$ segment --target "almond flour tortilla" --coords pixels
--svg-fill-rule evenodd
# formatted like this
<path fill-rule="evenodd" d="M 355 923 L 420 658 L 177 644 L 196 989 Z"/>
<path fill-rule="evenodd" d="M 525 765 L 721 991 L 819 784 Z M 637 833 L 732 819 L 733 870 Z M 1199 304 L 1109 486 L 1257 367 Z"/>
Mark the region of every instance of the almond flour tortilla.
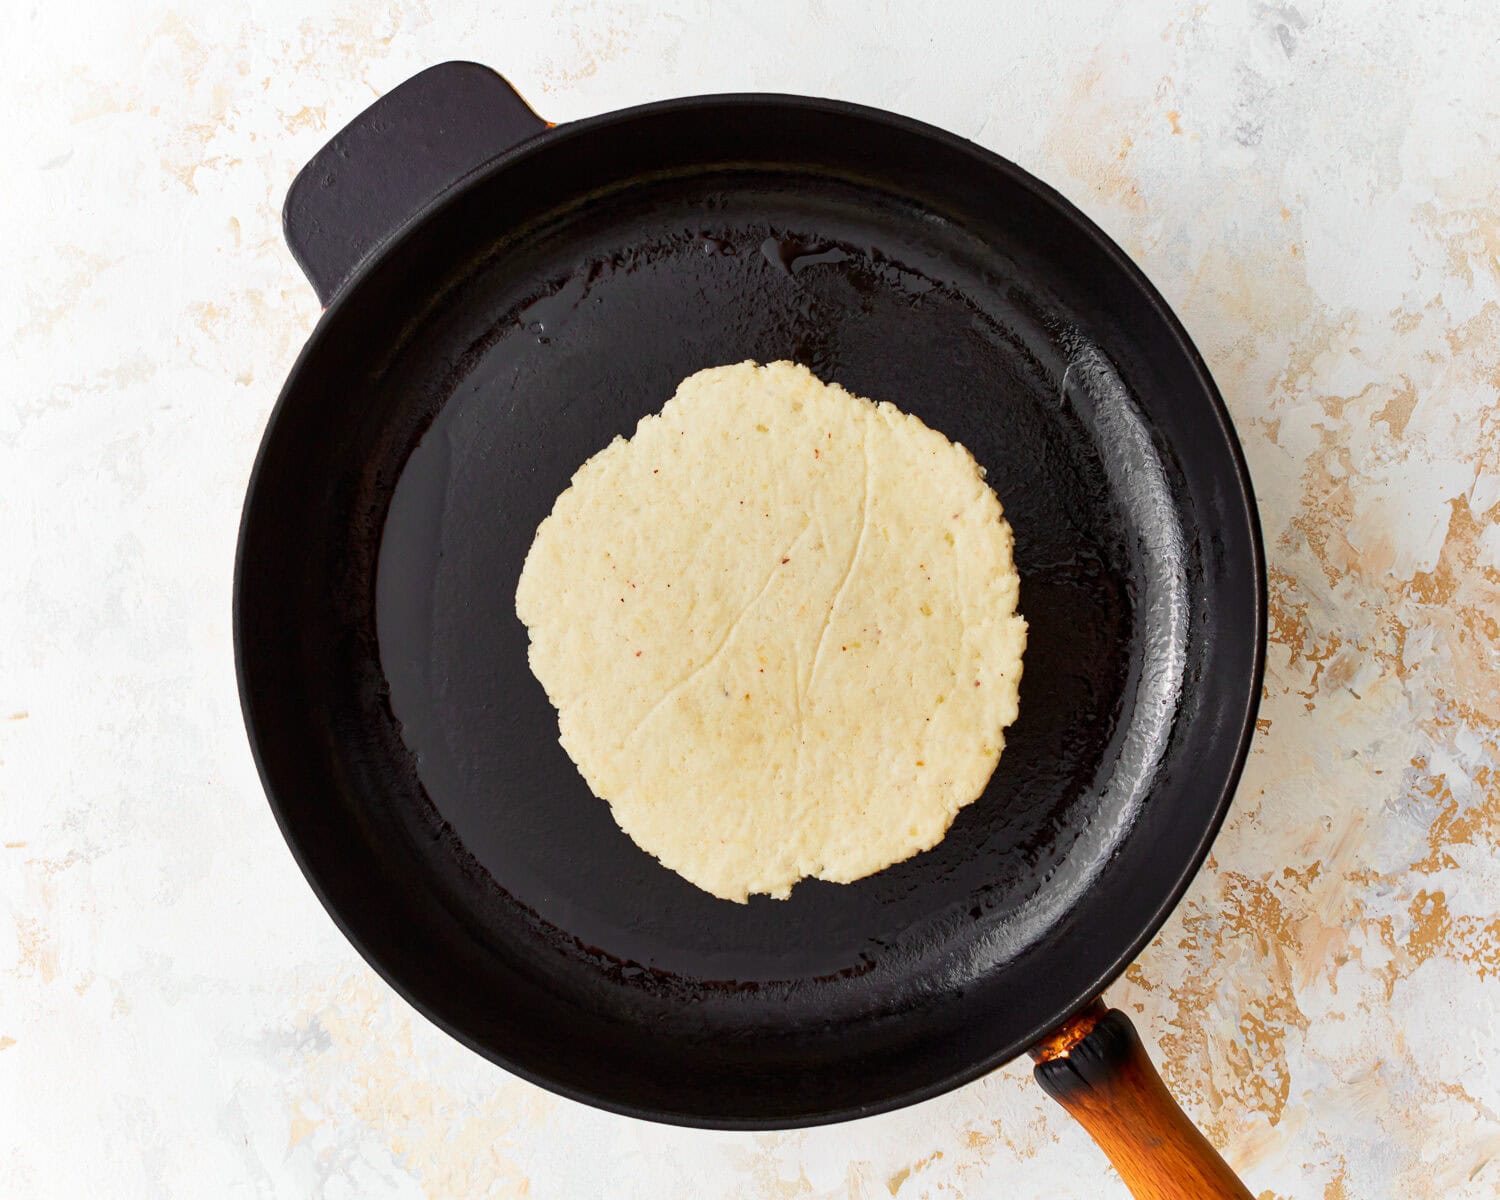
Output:
<path fill-rule="evenodd" d="M 800 878 L 856 881 L 938 843 L 960 809 L 982 794 L 1004 747 L 1003 730 L 1015 720 L 1025 638 L 1010 528 L 972 455 L 911 415 L 857 396 L 788 361 L 706 369 L 684 380 L 662 410 L 585 462 L 537 530 L 516 591 L 516 612 L 530 632 L 530 666 L 559 712 L 560 742 L 620 826 L 645 851 L 714 897 L 743 902 L 753 893 L 785 898 Z"/>

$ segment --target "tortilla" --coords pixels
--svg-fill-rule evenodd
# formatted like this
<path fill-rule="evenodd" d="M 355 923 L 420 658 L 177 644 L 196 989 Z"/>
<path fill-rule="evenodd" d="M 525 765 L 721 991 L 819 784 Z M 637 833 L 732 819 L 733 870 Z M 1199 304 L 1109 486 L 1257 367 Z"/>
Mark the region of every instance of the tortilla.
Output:
<path fill-rule="evenodd" d="M 849 883 L 934 846 L 990 780 L 1016 712 L 1027 624 L 1018 614 L 1012 531 L 970 453 L 891 404 L 862 399 L 792 363 L 746 363 L 703 370 L 683 381 L 665 407 L 584 463 L 538 528 L 516 591 L 516 612 L 530 632 L 529 664 L 558 711 L 561 744 L 627 835 L 667 867 L 716 897 L 742 902 L 755 893 L 784 899 L 804 876 Z"/>

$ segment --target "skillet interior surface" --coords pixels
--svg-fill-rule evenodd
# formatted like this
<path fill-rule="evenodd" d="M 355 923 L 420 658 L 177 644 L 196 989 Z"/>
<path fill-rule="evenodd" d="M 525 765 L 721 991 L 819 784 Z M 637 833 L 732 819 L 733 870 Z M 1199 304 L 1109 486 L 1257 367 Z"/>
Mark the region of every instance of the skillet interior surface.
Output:
<path fill-rule="evenodd" d="M 477 1050 L 548 1086 L 608 1108 L 698 1125 L 775 1126 L 857 1116 L 936 1093 L 1013 1056 L 1120 971 L 1161 922 L 1205 852 L 1239 772 L 1259 690 L 1263 575 L 1249 484 L 1212 382 L 1170 313 L 1119 252 L 1050 190 L 965 142 L 883 114 L 820 102 L 729 97 L 654 106 L 562 129 L 484 169 L 412 227 L 328 313 L 286 386 L 247 500 L 237 587 L 238 642 L 247 719 L 273 806 L 309 878 L 354 944 L 420 1009 Z M 659 408 L 686 374 L 745 359 L 802 361 L 820 376 L 913 413 L 974 452 L 1012 521 L 1029 635 L 1019 719 L 991 784 L 935 849 L 850 886 L 804 880 L 786 901 L 719 902 L 660 866 L 622 834 L 558 745 L 555 713 L 526 664 L 526 632 L 514 615 L 514 585 L 535 528 L 583 460 Z"/>

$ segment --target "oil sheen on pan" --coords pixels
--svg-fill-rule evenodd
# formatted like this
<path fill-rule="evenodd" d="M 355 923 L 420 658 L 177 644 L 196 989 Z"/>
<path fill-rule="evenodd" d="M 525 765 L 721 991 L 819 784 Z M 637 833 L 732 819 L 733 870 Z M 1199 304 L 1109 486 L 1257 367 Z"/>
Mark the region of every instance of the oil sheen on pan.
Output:
<path fill-rule="evenodd" d="M 905 214 L 737 185 L 731 193 L 705 179 L 678 223 L 651 195 L 594 207 L 586 221 L 594 253 L 580 263 L 567 225 L 525 246 L 515 270 L 475 281 L 496 286 L 491 313 L 435 336 L 470 340 L 460 369 L 419 383 L 441 396 L 437 416 L 404 465 L 389 508 L 380 560 L 377 615 L 390 700 L 434 808 L 465 849 L 509 895 L 582 943 L 669 973 L 769 980 L 862 969 L 881 955 L 894 927 L 938 939 L 951 923 L 1000 916 L 984 957 L 995 962 L 1037 938 L 1087 882 L 1080 861 L 1103 862 L 1159 762 L 1162 729 L 1140 723 L 1141 709 L 1169 712 L 1182 671 L 1182 563 L 1170 557 L 1148 564 L 1111 492 L 1129 478 L 1132 504 L 1166 550 L 1181 545 L 1165 477 L 1128 392 L 1087 342 L 1070 341 L 960 268 L 971 247 L 948 254 L 909 242 Z M 807 879 L 773 916 L 762 899 L 732 910 L 673 877 L 628 841 L 556 742 L 556 714 L 526 664 L 527 637 L 509 604 L 533 533 L 580 465 L 613 435 L 626 436 L 704 362 L 788 358 L 911 413 L 972 451 L 1015 525 L 1015 562 L 1026 587 L 1027 670 L 1018 719 L 990 784 L 934 849 L 848 886 Z M 658 236 L 640 239 L 638 205 L 649 205 Z M 1148 623 L 1163 653 L 1148 659 L 1137 639 Z M 591 887 L 558 886 L 582 868 Z"/>

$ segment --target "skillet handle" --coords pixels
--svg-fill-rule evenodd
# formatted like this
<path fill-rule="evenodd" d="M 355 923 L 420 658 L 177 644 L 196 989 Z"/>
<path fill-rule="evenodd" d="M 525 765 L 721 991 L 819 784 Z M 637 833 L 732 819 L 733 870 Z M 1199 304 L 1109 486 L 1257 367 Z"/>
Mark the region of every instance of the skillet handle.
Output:
<path fill-rule="evenodd" d="M 454 61 L 427 68 L 373 103 L 324 146 L 293 180 L 283 210 L 284 234 L 292 253 L 326 308 L 369 257 L 424 207 L 474 169 L 549 128 L 501 76 L 477 63 Z"/>
<path fill-rule="evenodd" d="M 1253 1200 L 1249 1191 L 1177 1104 L 1153 1066 L 1128 1015 L 1096 1000 L 1033 1047 L 1034 1075 L 1043 1088 L 1078 1120 L 1111 1161 L 1136 1200 L 1208 1200 L 1214 1198 Z"/>

